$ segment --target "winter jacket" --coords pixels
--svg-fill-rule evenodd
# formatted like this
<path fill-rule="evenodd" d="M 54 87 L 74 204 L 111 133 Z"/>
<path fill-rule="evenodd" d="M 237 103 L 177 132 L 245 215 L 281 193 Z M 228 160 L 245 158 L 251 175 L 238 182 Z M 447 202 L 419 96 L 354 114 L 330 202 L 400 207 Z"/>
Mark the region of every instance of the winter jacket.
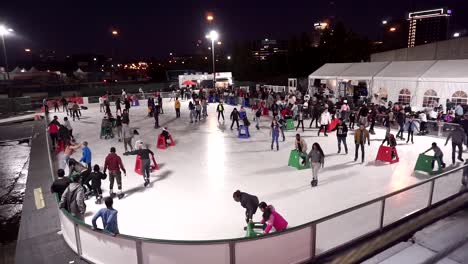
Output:
<path fill-rule="evenodd" d="M 359 116 L 363 117 L 367 117 L 368 113 L 369 113 L 369 109 L 365 106 L 362 106 L 360 110 L 359 111 Z"/>
<path fill-rule="evenodd" d="M 237 111 L 232 111 L 230 117 L 231 120 L 239 120 L 239 112 Z"/>
<path fill-rule="evenodd" d="M 52 134 L 57 134 L 59 130 L 59 126 L 56 124 L 52 122 L 51 122 L 48 127 L 49 129 L 49 133 Z"/>
<path fill-rule="evenodd" d="M 94 171 L 90 173 L 89 177 L 91 180 L 91 185 L 93 189 L 96 189 L 101 187 L 101 180 L 102 180 L 106 179 L 107 175 L 105 173 L 99 172 L 94 172 Z"/>
<path fill-rule="evenodd" d="M 121 158 L 115 153 L 109 153 L 106 158 L 105 161 L 103 173 L 104 171 L 104 174 L 107 170 L 107 169 L 111 172 L 120 172 L 121 169 L 125 174 L 126 172 L 126 171 L 122 162 Z"/>
<path fill-rule="evenodd" d="M 387 134 L 385 138 L 382 142 L 381 144 L 383 145 L 383 144 L 387 143 L 387 146 L 394 147 L 397 145 L 396 139 L 395 138 L 393 134 Z"/>
<path fill-rule="evenodd" d="M 89 148 L 87 147 L 89 146 L 86 146 L 82 148 L 82 159 L 81 157 L 80 162 L 91 163 L 91 152 Z"/>
<path fill-rule="evenodd" d="M 405 129 L 408 131 L 413 131 L 418 130 L 418 128 L 415 121 L 408 121 L 405 125 Z"/>
<path fill-rule="evenodd" d="M 64 192 L 61 200 L 59 204 L 59 209 L 64 209 L 80 220 L 84 220 L 84 216 L 86 209 L 84 189 L 79 183 L 73 182 L 67 188 Z"/>
<path fill-rule="evenodd" d="M 267 226 L 264 231 L 265 234 L 268 234 L 271 230 L 273 226 L 277 232 L 282 231 L 286 229 L 288 225 L 288 223 L 275 209 L 271 204 L 267 207 L 271 209 L 271 214 L 269 218 L 266 222 L 267 224 Z M 262 219 L 261 221 L 262 225 L 266 221 L 263 219 Z"/>
<path fill-rule="evenodd" d="M 344 123 L 340 124 L 338 124 L 335 129 L 337 131 L 336 135 L 338 136 L 336 137 L 347 137 L 348 129 L 347 125 Z"/>
<path fill-rule="evenodd" d="M 396 118 L 396 119 L 399 125 L 400 124 L 404 124 L 405 122 L 405 114 L 400 112 L 398 112 Z"/>
<path fill-rule="evenodd" d="M 331 116 L 329 112 L 328 111 L 324 111 L 321 115 L 320 120 L 320 124 L 323 125 L 328 125 L 331 121 Z"/>
<path fill-rule="evenodd" d="M 366 142 L 367 141 L 370 145 L 370 142 L 369 133 L 367 129 L 365 129 L 361 131 L 361 129 L 357 129 L 356 131 L 355 129 L 355 134 L 354 136 L 355 140 L 355 144 L 360 144 L 362 137 L 362 143 L 365 144 Z"/>
<path fill-rule="evenodd" d="M 218 104 L 217 108 L 217 112 L 224 112 L 224 108 L 223 104 Z"/>
<path fill-rule="evenodd" d="M 460 124 L 467 135 L 468 133 L 468 119 L 463 119 L 460 123 Z"/>
<path fill-rule="evenodd" d="M 133 134 L 131 130 L 130 126 L 126 125 L 122 127 L 122 135 L 124 139 L 129 139 L 133 137 Z"/>
<path fill-rule="evenodd" d="M 258 197 L 247 193 L 241 192 L 240 195 L 240 202 L 242 207 L 246 209 L 246 215 L 249 216 L 250 219 L 255 212 L 256 212 L 259 202 Z"/>
<path fill-rule="evenodd" d="M 69 120 L 65 120 L 67 121 L 64 121 L 64 125 L 68 130 L 72 130 L 73 129 Z"/>
<path fill-rule="evenodd" d="M 298 151 L 299 149 L 299 144 L 302 148 L 302 153 L 307 153 L 307 145 L 304 139 L 301 138 L 299 143 L 296 138 L 295 143 L 295 147 Z"/>
<path fill-rule="evenodd" d="M 65 126 L 61 125 L 59 129 L 58 134 L 60 140 L 66 141 L 70 140 L 70 136 L 69 131 Z"/>
<path fill-rule="evenodd" d="M 60 200 L 62 196 L 67 187 L 69 186 L 71 182 L 69 178 L 65 177 L 61 177 L 61 178 L 56 179 L 51 186 L 51 189 L 50 189 L 52 193 L 56 193 L 58 196 Z"/>
<path fill-rule="evenodd" d="M 320 151 L 312 149 L 309 153 L 308 156 L 308 157 L 313 163 L 317 162 L 321 164 L 325 163 L 324 162 L 324 157 L 321 153 Z"/>
<path fill-rule="evenodd" d="M 195 107 L 193 103 L 191 102 L 189 102 L 189 110 L 195 110 Z"/>
<path fill-rule="evenodd" d="M 176 100 L 175 103 L 175 109 L 180 109 L 181 108 L 181 104 L 179 100 Z"/>
<path fill-rule="evenodd" d="M 447 144 L 450 139 L 452 139 L 452 143 L 457 144 L 463 144 L 465 139 L 466 135 L 461 127 L 457 127 L 457 128 L 450 132 L 447 138 L 446 143 Z"/>

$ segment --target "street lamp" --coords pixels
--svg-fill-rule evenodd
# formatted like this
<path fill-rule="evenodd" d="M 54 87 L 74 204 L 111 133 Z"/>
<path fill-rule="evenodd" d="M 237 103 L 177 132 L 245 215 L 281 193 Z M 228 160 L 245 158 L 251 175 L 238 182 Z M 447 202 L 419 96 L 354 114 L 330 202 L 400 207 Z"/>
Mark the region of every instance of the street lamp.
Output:
<path fill-rule="evenodd" d="M 112 35 L 117 36 L 119 34 L 117 30 L 113 30 L 112 33 Z"/>
<path fill-rule="evenodd" d="M 212 14 L 208 14 L 206 17 L 206 20 L 211 23 L 214 19 L 214 16 Z"/>
<path fill-rule="evenodd" d="M 8 66 L 8 62 L 6 48 L 4 36 L 10 34 L 14 30 L 10 28 L 6 28 L 4 25 L 0 25 L 0 35 L 2 40 L 4 57 L 5 63 L 5 70 L 7 74 L 7 78 L 8 80 L 10 79 Z"/>
<path fill-rule="evenodd" d="M 206 38 L 211 40 L 211 44 L 212 44 L 211 48 L 212 54 L 212 58 L 213 76 L 213 88 L 216 88 L 215 83 L 216 85 L 216 79 L 215 62 L 215 58 L 214 43 L 219 37 L 219 35 L 217 31 L 213 30 L 212 31 L 211 30 L 207 36 L 206 34 Z"/>
<path fill-rule="evenodd" d="M 457 38 L 460 37 L 460 33 L 459 32 L 455 32 L 453 35 L 453 37 Z"/>

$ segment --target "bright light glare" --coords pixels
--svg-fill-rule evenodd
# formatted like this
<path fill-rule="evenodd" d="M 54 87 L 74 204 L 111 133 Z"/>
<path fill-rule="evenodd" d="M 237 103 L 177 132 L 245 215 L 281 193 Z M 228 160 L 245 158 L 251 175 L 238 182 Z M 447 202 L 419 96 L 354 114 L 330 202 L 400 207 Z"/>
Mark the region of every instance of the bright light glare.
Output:
<path fill-rule="evenodd" d="M 118 31 L 117 30 L 113 30 L 112 33 L 114 35 L 118 35 Z"/>
<path fill-rule="evenodd" d="M 25 52 L 31 52 L 31 49 L 27 48 L 26 47 Z"/>
<path fill-rule="evenodd" d="M 385 25 L 389 22 L 387 20 L 383 20 L 382 23 L 383 24 Z"/>
<path fill-rule="evenodd" d="M 209 15 L 205 18 L 209 21 L 213 21 L 214 19 L 213 15 Z"/>
<path fill-rule="evenodd" d="M 393 27 L 389 29 L 390 32 L 394 32 L 397 30 L 395 29 L 397 28 Z"/>
<path fill-rule="evenodd" d="M 218 41 L 217 44 L 220 45 L 223 43 L 220 41 Z"/>
<path fill-rule="evenodd" d="M 211 30 L 207 36 L 206 34 L 206 38 L 211 39 L 209 40 L 216 41 L 218 39 L 219 35 L 216 31 L 212 30 L 212 32 Z"/>
<path fill-rule="evenodd" d="M 453 37 L 460 37 L 460 33 L 458 32 L 457 32 L 453 34 Z"/>
<path fill-rule="evenodd" d="M 231 56 L 227 56 L 227 59 L 230 60 L 231 60 Z"/>
<path fill-rule="evenodd" d="M 14 30 L 10 28 L 6 28 L 4 25 L 0 25 L 0 35 L 8 35 L 10 33 L 14 31 Z"/>

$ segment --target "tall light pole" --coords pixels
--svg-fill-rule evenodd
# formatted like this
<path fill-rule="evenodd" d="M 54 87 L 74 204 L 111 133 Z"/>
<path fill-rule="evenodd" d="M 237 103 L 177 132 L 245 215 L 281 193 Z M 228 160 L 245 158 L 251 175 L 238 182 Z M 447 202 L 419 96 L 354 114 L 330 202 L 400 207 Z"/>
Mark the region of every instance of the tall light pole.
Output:
<path fill-rule="evenodd" d="M 207 36 L 206 34 L 206 38 L 211 40 L 212 60 L 213 78 L 213 88 L 216 88 L 216 78 L 215 61 L 215 57 L 214 42 L 218 39 L 219 35 L 215 30 L 211 30 Z"/>
<path fill-rule="evenodd" d="M 115 53 L 116 40 L 119 34 L 119 32 L 115 29 L 111 31 L 113 39 L 112 48 L 112 52 L 111 69 L 111 83 L 114 83 L 113 74 L 114 70 L 113 66 L 115 54 L 116 52 Z"/>
<path fill-rule="evenodd" d="M 7 28 L 3 25 L 0 25 L 0 35 L 2 40 L 4 57 L 5 63 L 5 70 L 7 74 L 7 79 L 10 80 L 8 62 L 6 48 L 5 39 L 5 35 L 7 35 L 11 32 L 13 32 L 13 29 L 9 28 Z"/>

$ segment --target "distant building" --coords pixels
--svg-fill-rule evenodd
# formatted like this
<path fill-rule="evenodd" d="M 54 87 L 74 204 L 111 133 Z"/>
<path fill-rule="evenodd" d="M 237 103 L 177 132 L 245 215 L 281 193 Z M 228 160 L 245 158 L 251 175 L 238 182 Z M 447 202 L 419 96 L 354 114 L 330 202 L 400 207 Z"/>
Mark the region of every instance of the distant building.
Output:
<path fill-rule="evenodd" d="M 319 47 L 323 35 L 325 30 L 329 29 L 329 25 L 330 26 L 328 22 L 318 22 L 314 24 L 314 29 L 312 33 L 311 44 L 312 47 Z"/>
<path fill-rule="evenodd" d="M 254 44 L 251 52 L 253 57 L 257 59 L 258 60 L 267 60 L 270 56 L 275 55 L 283 55 L 287 53 L 287 43 L 284 41 L 280 41 L 268 39 L 258 41 L 254 42 Z"/>
<path fill-rule="evenodd" d="M 413 47 L 419 45 L 426 44 L 438 41 L 446 40 L 448 39 L 451 11 L 451 10 L 443 8 L 439 8 L 441 9 L 426 10 L 414 12 L 409 13 L 408 18 L 409 25 L 408 42 L 408 47 Z"/>
<path fill-rule="evenodd" d="M 387 50 L 391 50 L 395 49 L 406 48 L 408 44 L 409 22 L 404 19 L 388 21 L 387 20 L 383 26 L 382 50 L 386 51 Z"/>

